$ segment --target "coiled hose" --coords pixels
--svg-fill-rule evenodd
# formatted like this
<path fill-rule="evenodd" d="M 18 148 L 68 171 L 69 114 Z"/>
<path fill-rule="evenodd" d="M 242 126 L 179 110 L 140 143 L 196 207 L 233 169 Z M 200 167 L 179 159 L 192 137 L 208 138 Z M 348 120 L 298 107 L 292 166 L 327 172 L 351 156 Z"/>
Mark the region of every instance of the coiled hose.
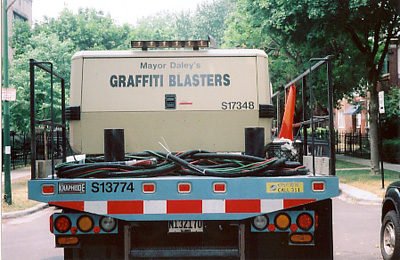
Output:
<path fill-rule="evenodd" d="M 93 158 L 61 164 L 56 166 L 56 173 L 59 178 L 112 178 L 172 176 L 192 175 L 197 176 L 232 177 L 261 176 L 281 176 L 304 175 L 308 173 L 307 169 L 299 163 L 287 162 L 286 159 L 278 159 L 276 158 L 268 159 L 252 156 L 238 154 L 218 153 L 214 153 L 202 150 L 192 150 L 175 154 L 169 153 L 146 151 L 135 154 L 127 154 L 124 161 L 118 162 L 105 162 L 103 157 Z"/>

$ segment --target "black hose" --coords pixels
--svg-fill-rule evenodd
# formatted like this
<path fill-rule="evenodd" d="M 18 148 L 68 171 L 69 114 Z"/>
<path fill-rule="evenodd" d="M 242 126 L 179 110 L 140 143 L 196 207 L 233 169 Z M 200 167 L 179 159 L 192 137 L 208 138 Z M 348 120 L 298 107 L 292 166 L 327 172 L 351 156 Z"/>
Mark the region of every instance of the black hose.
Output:
<path fill-rule="evenodd" d="M 265 176 L 280 176 L 303 175 L 308 173 L 307 168 L 301 168 L 299 163 L 289 163 L 284 159 L 278 159 L 272 162 L 268 162 L 263 158 L 252 156 L 238 154 L 214 153 L 202 150 L 192 150 L 177 154 L 147 151 L 133 154 L 127 154 L 124 161 L 120 162 L 104 162 L 104 158 L 100 157 L 85 160 L 91 163 L 79 163 L 62 164 L 56 167 L 57 176 L 60 178 L 86 178 L 90 177 L 103 178 L 128 177 L 152 177 L 170 175 L 188 175 L 203 176 L 226 177 Z M 158 161 L 156 165 L 126 165 L 126 162 L 134 158 L 140 160 L 145 160 L 156 157 Z"/>

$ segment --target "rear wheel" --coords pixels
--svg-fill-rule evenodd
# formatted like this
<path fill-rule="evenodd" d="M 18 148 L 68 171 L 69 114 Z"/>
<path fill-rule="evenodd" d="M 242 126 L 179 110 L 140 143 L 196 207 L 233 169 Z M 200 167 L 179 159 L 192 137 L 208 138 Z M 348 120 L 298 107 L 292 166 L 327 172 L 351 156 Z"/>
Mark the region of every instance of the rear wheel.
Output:
<path fill-rule="evenodd" d="M 395 210 L 390 210 L 385 216 L 382 223 L 380 237 L 380 244 L 382 257 L 386 260 L 400 259 L 400 227 L 399 218 Z"/>

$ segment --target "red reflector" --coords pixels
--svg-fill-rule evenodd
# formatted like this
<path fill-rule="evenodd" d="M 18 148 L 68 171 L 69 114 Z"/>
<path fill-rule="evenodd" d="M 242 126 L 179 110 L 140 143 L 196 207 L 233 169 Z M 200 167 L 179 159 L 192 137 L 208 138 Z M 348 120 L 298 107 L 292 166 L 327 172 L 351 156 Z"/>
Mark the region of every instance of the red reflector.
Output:
<path fill-rule="evenodd" d="M 155 183 L 143 183 L 142 185 L 142 189 L 143 193 L 155 193 L 156 189 L 156 187 Z"/>
<path fill-rule="evenodd" d="M 95 226 L 93 229 L 94 234 L 95 233 L 99 233 L 101 231 L 99 226 Z"/>
<path fill-rule="evenodd" d="M 298 227 L 296 224 L 292 224 L 290 227 L 290 230 L 293 232 L 297 231 Z"/>
<path fill-rule="evenodd" d="M 191 191 L 191 184 L 189 183 L 179 183 L 178 186 L 178 192 L 181 193 L 190 193 Z"/>
<path fill-rule="evenodd" d="M 74 234 L 76 234 L 78 230 L 78 228 L 76 227 L 72 227 L 71 229 L 71 233 Z"/>
<path fill-rule="evenodd" d="M 269 224 L 268 226 L 268 230 L 271 232 L 273 232 L 277 229 L 276 228 L 274 224 Z"/>
<path fill-rule="evenodd" d="M 226 183 L 214 183 L 213 185 L 213 189 L 214 193 L 225 193 L 226 191 Z"/>
<path fill-rule="evenodd" d="M 321 192 L 325 191 L 325 182 L 321 181 L 317 181 L 319 182 L 313 182 L 312 184 L 312 188 L 314 192 Z"/>
<path fill-rule="evenodd" d="M 310 214 L 306 213 L 303 213 L 299 215 L 297 219 L 297 225 L 302 229 L 307 231 L 308 230 L 312 227 L 313 223 L 313 218 Z"/>
<path fill-rule="evenodd" d="M 54 195 L 55 193 L 55 188 L 54 184 L 46 184 L 42 185 L 42 194 L 45 195 Z"/>

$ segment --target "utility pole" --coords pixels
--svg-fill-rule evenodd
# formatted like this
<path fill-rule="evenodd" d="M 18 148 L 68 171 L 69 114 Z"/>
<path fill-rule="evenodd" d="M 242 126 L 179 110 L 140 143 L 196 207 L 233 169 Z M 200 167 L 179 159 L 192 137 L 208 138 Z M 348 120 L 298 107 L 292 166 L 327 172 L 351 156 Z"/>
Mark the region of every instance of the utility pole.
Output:
<path fill-rule="evenodd" d="M 4 145 L 3 149 L 4 153 L 4 198 L 8 205 L 12 205 L 11 180 L 11 156 L 10 133 L 10 101 L 5 100 L 2 101 L 4 105 L 3 110 L 3 114 L 4 132 L 3 130 L 4 138 Z M 9 85 L 8 62 L 8 33 L 7 4 L 7 0 L 3 0 L 3 62 L 3 88 L 8 89 Z"/>

